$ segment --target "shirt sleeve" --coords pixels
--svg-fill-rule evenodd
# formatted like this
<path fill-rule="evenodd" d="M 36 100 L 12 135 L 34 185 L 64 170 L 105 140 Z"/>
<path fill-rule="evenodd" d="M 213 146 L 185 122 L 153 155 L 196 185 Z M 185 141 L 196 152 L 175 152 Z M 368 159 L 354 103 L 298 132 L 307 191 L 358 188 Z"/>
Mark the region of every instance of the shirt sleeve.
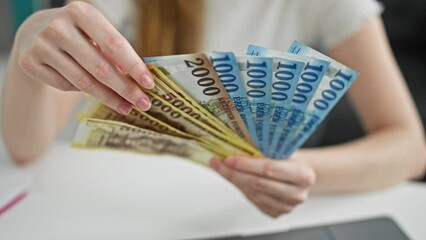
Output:
<path fill-rule="evenodd" d="M 367 22 L 377 16 L 380 16 L 384 9 L 383 5 L 375 0 L 322 0 L 320 1 L 315 1 L 315 4 L 312 4 L 310 11 L 314 17 L 309 19 L 313 21 L 310 24 L 310 29 L 314 29 L 310 34 L 315 34 L 314 38 L 321 48 L 327 51 L 333 47 L 346 40 L 361 30 Z"/>

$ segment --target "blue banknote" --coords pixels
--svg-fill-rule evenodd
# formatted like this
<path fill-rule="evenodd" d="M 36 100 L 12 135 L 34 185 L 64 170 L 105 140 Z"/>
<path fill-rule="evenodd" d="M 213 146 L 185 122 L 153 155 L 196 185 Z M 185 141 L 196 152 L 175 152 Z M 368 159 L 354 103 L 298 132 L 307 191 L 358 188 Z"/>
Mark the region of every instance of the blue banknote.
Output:
<path fill-rule="evenodd" d="M 269 147 L 265 154 L 269 157 L 273 158 L 274 150 L 270 146 L 272 145 L 273 137 L 277 131 L 281 126 L 285 122 L 283 121 L 288 114 L 291 108 L 292 102 L 293 97 L 296 90 L 297 84 L 300 77 L 303 69 L 305 66 L 305 62 L 298 61 L 282 58 L 273 58 L 273 70 L 271 96 L 271 104 L 272 108 L 270 120 L 270 126 Z"/>
<path fill-rule="evenodd" d="M 258 139 L 253 119 L 251 112 L 249 103 L 245 89 L 244 83 L 241 78 L 240 71 L 235 56 L 232 52 L 209 52 L 211 53 L 206 53 L 226 90 L 230 96 L 234 104 L 246 126 L 249 131 L 252 138 L 254 142 L 259 149 L 261 145 Z"/>
<path fill-rule="evenodd" d="M 257 137 L 260 144 L 259 148 L 263 154 L 268 147 L 269 131 L 269 126 L 272 80 L 272 59 L 270 58 L 247 56 L 242 57 L 237 57 L 238 64 L 242 80 L 244 84 L 246 93 L 249 103 L 252 116 L 254 121 Z"/>
<path fill-rule="evenodd" d="M 283 58 L 273 58 L 272 77 L 271 102 L 271 107 L 269 137 L 268 141 L 270 146 L 273 137 L 280 125 L 287 115 L 290 109 L 292 100 L 297 84 L 298 80 L 305 65 L 303 62 L 291 60 Z M 270 148 L 265 151 L 265 155 L 272 158 L 272 152 Z"/>
<path fill-rule="evenodd" d="M 299 148 L 314 131 L 353 83 L 359 75 L 359 73 L 327 56 L 299 42 L 295 41 L 289 48 L 289 52 L 306 56 L 324 59 L 330 62 L 330 66 L 327 71 L 317 90 L 306 108 L 306 112 L 310 117 L 304 119 L 303 123 L 299 125 L 298 129 L 294 133 L 290 141 L 277 155 L 278 158 L 287 158 L 298 148 Z"/>
<path fill-rule="evenodd" d="M 298 80 L 294 92 L 289 111 L 284 117 L 284 119 L 278 120 L 278 125 L 279 127 L 272 138 L 268 151 L 268 155 L 273 158 L 278 158 L 278 153 L 283 150 L 283 146 L 287 144 L 292 133 L 303 121 L 307 117 L 305 111 L 309 102 L 313 96 L 330 64 L 330 62 L 311 57 L 302 56 L 281 51 L 266 48 L 258 46 L 250 45 L 248 48 L 247 53 L 250 55 L 270 57 L 280 57 L 296 61 L 300 61 L 304 63 L 304 67 Z"/>

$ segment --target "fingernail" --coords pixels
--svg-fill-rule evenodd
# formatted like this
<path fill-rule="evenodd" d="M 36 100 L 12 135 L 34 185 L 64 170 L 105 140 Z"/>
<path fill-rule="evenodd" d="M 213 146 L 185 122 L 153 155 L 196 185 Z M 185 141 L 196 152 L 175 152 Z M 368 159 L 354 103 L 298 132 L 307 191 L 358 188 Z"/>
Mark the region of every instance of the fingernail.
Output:
<path fill-rule="evenodd" d="M 141 85 L 145 88 L 150 89 L 154 87 L 154 81 L 150 75 L 146 74 L 144 74 L 141 78 L 140 83 L 141 81 Z"/>
<path fill-rule="evenodd" d="M 118 106 L 118 110 L 121 114 L 125 115 L 129 114 L 132 108 L 133 107 L 129 104 L 127 103 L 123 103 Z"/>
<path fill-rule="evenodd" d="M 237 161 L 235 157 L 227 157 L 229 158 L 225 159 L 225 164 L 231 167 L 234 167 L 236 163 L 236 161 Z"/>
<path fill-rule="evenodd" d="M 218 171 L 220 167 L 220 165 L 218 161 L 216 160 L 211 160 L 210 163 L 210 168 L 211 166 L 214 170 Z"/>
<path fill-rule="evenodd" d="M 146 98 L 140 98 L 138 102 L 136 104 L 137 107 L 144 111 L 145 111 L 149 110 L 151 106 L 151 102 Z"/>

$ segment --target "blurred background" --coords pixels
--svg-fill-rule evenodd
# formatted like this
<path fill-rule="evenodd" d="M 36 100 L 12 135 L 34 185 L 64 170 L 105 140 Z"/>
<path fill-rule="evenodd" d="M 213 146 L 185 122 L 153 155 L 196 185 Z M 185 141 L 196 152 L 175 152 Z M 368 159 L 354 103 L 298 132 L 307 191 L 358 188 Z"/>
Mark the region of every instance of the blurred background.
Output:
<path fill-rule="evenodd" d="M 426 124 L 426 41 L 425 37 L 426 31 L 426 1 L 422 0 L 381 0 L 385 7 L 383 18 L 392 47 L 417 106 L 423 121 L 424 127 Z M 0 33 L 0 73 L 3 74 L 7 56 L 12 44 L 14 32 L 25 18 L 35 10 L 47 7 L 57 7 L 62 6 L 64 1 L 58 0 L 10 0 L 8 1 L 0 1 L 0 20 L 1 24 Z M 345 98 L 338 104 L 324 123 L 322 137 L 318 144 L 324 146 L 344 142 L 358 137 L 363 135 L 363 130 L 357 119 L 356 115 L 352 109 L 350 102 Z"/>

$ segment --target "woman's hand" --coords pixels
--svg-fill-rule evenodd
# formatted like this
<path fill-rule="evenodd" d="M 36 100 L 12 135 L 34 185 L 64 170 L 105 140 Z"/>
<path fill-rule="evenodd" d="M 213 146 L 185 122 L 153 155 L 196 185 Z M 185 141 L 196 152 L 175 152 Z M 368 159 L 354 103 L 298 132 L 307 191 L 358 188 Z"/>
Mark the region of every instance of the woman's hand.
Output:
<path fill-rule="evenodd" d="M 56 9 L 44 10 L 36 13 L 26 20 L 17 33 L 15 44 L 15 58 L 22 71 L 33 79 L 63 91 L 83 91 L 93 96 L 106 105 L 122 114 L 128 114 L 131 110 L 132 104 L 144 111 L 150 108 L 150 100 L 137 83 L 146 88 L 152 88 L 154 84 L 151 74 L 141 59 L 136 53 L 129 43 L 97 9 L 89 4 L 82 2 L 73 2 L 62 8 Z M 124 75 L 129 74 L 136 82 Z"/>
<path fill-rule="evenodd" d="M 315 174 L 312 168 L 307 165 L 292 161 L 279 161 L 268 159 L 258 159 L 236 156 L 226 158 L 223 162 L 216 160 L 211 160 L 210 166 L 240 189 L 246 196 L 251 201 L 264 213 L 272 217 L 277 217 L 283 214 L 291 211 L 299 204 L 303 202 L 307 199 L 310 187 L 315 183 Z"/>

